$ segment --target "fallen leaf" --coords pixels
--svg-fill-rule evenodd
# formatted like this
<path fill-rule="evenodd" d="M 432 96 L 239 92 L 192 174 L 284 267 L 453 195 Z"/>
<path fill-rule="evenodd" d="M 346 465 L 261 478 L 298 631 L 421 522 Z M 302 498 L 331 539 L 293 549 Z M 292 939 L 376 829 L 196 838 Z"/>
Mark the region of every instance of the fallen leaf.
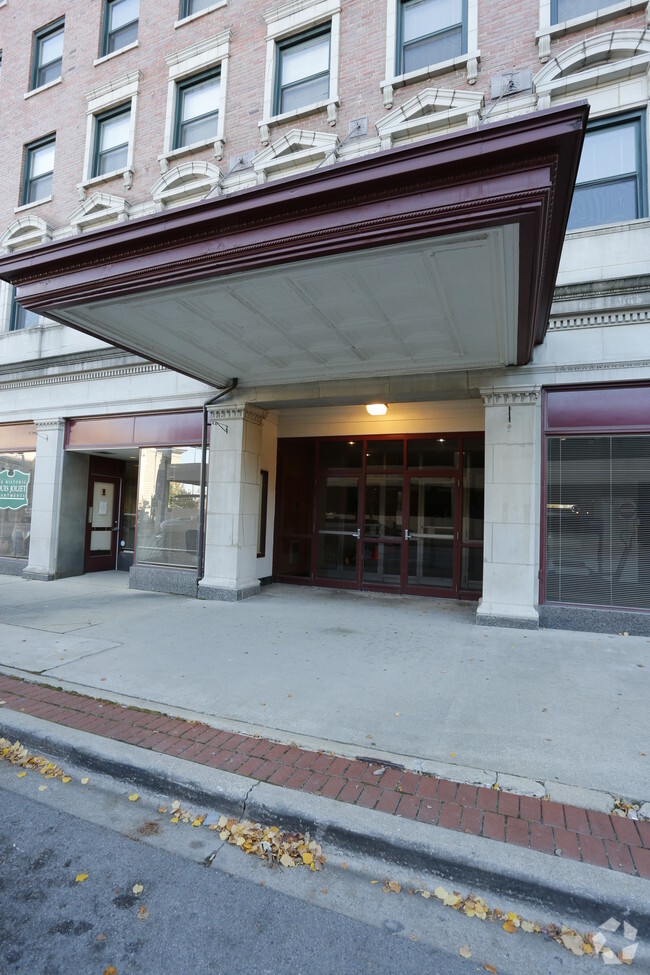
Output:
<path fill-rule="evenodd" d="M 158 808 L 158 812 L 162 814 L 167 812 L 167 806 L 159 806 Z"/>
<path fill-rule="evenodd" d="M 85 785 L 89 783 L 89 777 L 83 777 L 81 780 L 81 784 L 83 784 Z"/>
<path fill-rule="evenodd" d="M 113 966 L 111 965 L 106 967 L 104 971 L 103 975 L 117 975 L 117 969 Z"/>
<path fill-rule="evenodd" d="M 561 935 L 561 940 L 564 946 L 575 955 L 582 956 L 584 953 L 582 945 L 582 938 L 576 934 L 570 933 L 565 933 Z"/>
<path fill-rule="evenodd" d="M 504 930 L 508 933 L 516 933 L 517 929 L 516 925 L 511 921 L 505 921 L 502 926 Z"/>
<path fill-rule="evenodd" d="M 464 946 L 459 949 L 459 953 L 462 958 L 468 959 L 472 957 L 472 954 L 470 950 L 467 946 Z"/>
<path fill-rule="evenodd" d="M 71 781 L 71 777 L 67 775 L 63 775 L 61 778 L 61 780 L 63 783 L 67 783 Z"/>
<path fill-rule="evenodd" d="M 137 883 L 133 886 L 132 890 L 135 895 L 141 894 L 140 893 L 144 890 L 143 885 Z"/>
<path fill-rule="evenodd" d="M 294 867 L 295 865 L 294 861 L 288 853 L 284 853 L 280 858 L 279 862 L 286 867 Z"/>
<path fill-rule="evenodd" d="M 129 801 L 133 802 L 138 801 L 139 797 L 138 793 L 133 793 L 128 796 Z"/>
<path fill-rule="evenodd" d="M 95 940 L 101 942 L 106 940 L 106 935 L 103 933 L 101 933 L 96 936 Z"/>
<path fill-rule="evenodd" d="M 419 939 L 417 935 L 413 933 L 409 935 L 409 939 L 413 942 L 415 942 L 419 941 Z"/>
<path fill-rule="evenodd" d="M 387 885 L 389 890 L 398 894 L 401 892 L 402 888 L 400 884 L 395 881 L 390 881 Z"/>
<path fill-rule="evenodd" d="M 25 777 L 27 774 L 26 770 L 21 772 L 17 774 L 18 779 L 19 778 Z"/>
<path fill-rule="evenodd" d="M 431 896 L 431 892 L 427 890 L 422 890 L 421 893 L 420 891 L 421 895 L 424 899 L 429 899 Z"/>
<path fill-rule="evenodd" d="M 86 873 L 81 873 L 75 876 L 75 882 L 80 883 L 84 881 L 89 878 L 87 877 L 90 876 Z"/>
<path fill-rule="evenodd" d="M 488 972 L 492 975 L 498 975 L 497 969 L 494 966 L 487 964 L 484 965 L 484 970 Z"/>
<path fill-rule="evenodd" d="M 150 916 L 145 905 L 141 903 L 138 913 L 138 920 L 145 920 Z"/>
<path fill-rule="evenodd" d="M 376 880 L 371 880 L 371 885 L 375 885 L 379 883 L 379 881 L 375 879 Z"/>
<path fill-rule="evenodd" d="M 170 819 L 170 824 L 177 824 L 179 821 L 179 817 L 175 816 Z"/>
<path fill-rule="evenodd" d="M 347 870 L 348 866 L 346 862 L 342 862 L 341 865 L 341 869 L 346 870 Z"/>
<path fill-rule="evenodd" d="M 325 895 L 328 893 L 328 889 L 327 887 L 323 887 L 321 891 L 322 894 Z"/>
<path fill-rule="evenodd" d="M 180 809 L 180 803 L 178 800 L 174 800 L 176 801 L 173 801 L 171 807 L 172 811 L 176 811 Z"/>
<path fill-rule="evenodd" d="M 452 753 L 454 752 L 450 753 L 450 757 L 456 757 L 456 753 Z"/>
<path fill-rule="evenodd" d="M 42 785 L 40 786 L 39 787 L 39 791 L 43 791 L 47 790 L 48 786 L 46 785 Z"/>

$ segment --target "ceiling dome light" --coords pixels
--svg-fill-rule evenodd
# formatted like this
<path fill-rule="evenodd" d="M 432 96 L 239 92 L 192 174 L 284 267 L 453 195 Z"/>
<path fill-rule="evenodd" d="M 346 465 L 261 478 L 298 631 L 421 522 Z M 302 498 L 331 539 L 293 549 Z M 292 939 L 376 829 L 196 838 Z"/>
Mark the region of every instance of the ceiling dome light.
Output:
<path fill-rule="evenodd" d="M 386 414 L 388 409 L 387 405 L 383 403 L 374 403 L 370 404 L 367 404 L 365 408 L 370 415 L 375 416 L 382 416 Z"/>

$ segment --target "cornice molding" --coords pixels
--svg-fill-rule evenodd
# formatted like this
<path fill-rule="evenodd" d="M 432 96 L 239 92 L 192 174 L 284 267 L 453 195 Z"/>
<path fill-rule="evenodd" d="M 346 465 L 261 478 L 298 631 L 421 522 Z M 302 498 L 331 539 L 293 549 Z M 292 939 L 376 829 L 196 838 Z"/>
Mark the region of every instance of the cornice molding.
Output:
<path fill-rule="evenodd" d="M 164 372 L 170 372 L 167 367 L 154 363 L 139 365 L 123 366 L 63 374 L 58 376 L 51 375 L 4 381 L 0 381 L 0 389 L 5 390 L 29 388 L 76 383 L 130 377 L 137 375 Z"/>
<path fill-rule="evenodd" d="M 247 421 L 261 426 L 269 411 L 260 408 L 247 405 L 241 406 L 215 406 L 207 408 L 211 424 L 220 422 L 227 423 L 228 421 L 241 420 Z"/>
<path fill-rule="evenodd" d="M 37 433 L 49 430 L 61 430 L 65 428 L 66 421 L 64 418 L 58 417 L 59 418 L 37 419 L 33 421 L 37 429 Z"/>
<path fill-rule="evenodd" d="M 541 386 L 532 386 L 534 387 L 501 389 L 484 389 L 480 390 L 485 406 L 522 405 L 533 405 L 537 404 L 540 398 L 541 390 Z"/>
<path fill-rule="evenodd" d="M 561 332 L 569 330 L 598 327 L 621 326 L 631 324 L 641 324 L 650 322 L 650 309 L 639 311 L 624 311 L 590 315 L 570 316 L 550 320 L 548 328 L 550 332 L 557 331 Z"/>

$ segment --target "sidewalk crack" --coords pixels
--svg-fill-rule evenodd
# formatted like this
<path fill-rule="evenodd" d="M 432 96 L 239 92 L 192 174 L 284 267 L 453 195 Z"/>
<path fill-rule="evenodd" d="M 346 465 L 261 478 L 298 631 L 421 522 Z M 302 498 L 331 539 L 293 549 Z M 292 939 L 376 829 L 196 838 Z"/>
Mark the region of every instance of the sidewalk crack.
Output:
<path fill-rule="evenodd" d="M 241 813 L 242 820 L 245 816 L 247 803 L 254 789 L 259 785 L 259 781 L 254 781 L 251 785 L 246 794 L 243 801 Z"/>

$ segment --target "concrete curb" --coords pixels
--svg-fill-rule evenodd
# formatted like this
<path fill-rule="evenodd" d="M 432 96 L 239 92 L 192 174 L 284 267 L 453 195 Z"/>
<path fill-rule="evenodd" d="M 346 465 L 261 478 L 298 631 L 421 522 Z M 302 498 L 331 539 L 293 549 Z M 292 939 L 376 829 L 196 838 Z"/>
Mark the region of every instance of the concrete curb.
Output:
<path fill-rule="evenodd" d="M 279 787 L 62 726 L 15 712 L 1 711 L 0 736 L 20 740 L 26 747 L 138 785 L 199 806 L 214 807 L 227 814 L 313 833 L 323 844 L 381 859 L 378 869 L 384 872 L 395 866 L 412 870 L 416 877 L 431 873 L 460 888 L 527 903 L 554 913 L 555 920 L 578 919 L 592 930 L 609 917 L 624 918 L 641 930 L 650 925 L 650 886 L 642 879 L 482 838 Z"/>

